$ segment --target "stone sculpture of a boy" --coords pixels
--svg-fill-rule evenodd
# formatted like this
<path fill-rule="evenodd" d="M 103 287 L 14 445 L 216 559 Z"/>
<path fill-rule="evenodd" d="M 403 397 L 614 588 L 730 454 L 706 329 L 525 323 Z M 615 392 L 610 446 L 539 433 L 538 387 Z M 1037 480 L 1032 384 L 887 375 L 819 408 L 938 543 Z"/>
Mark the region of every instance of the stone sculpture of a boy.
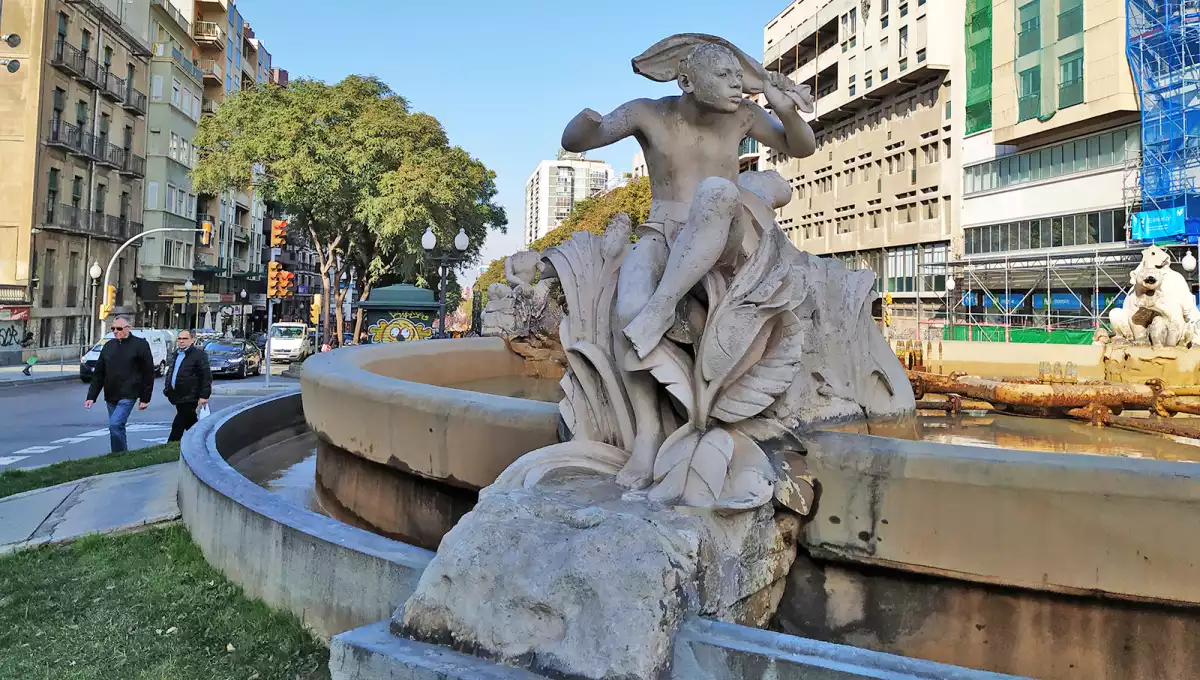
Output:
<path fill-rule="evenodd" d="M 675 322 L 677 306 L 711 268 L 736 256 L 742 238 L 734 228 L 742 206 L 739 184 L 739 145 L 746 136 L 792 157 L 807 157 L 815 151 L 814 133 L 795 108 L 813 109 L 808 87 L 798 88 L 775 74 L 767 74 L 761 66 L 724 41 L 711 36 L 683 35 L 664 40 L 634 62 L 635 70 L 655 80 L 667 80 L 674 74 L 682 95 L 630 101 L 605 116 L 587 108 L 569 123 L 562 136 L 562 148 L 577 153 L 609 145 L 633 135 L 645 153 L 652 190 L 652 207 L 647 221 L 638 227 L 639 240 L 621 267 L 617 293 L 618 345 L 626 341 L 641 359 L 647 357 Z M 654 457 L 663 437 L 653 377 L 641 372 L 628 378 L 629 395 L 638 424 L 631 459 L 617 480 L 628 487 L 642 488 L 650 483 Z M 754 78 L 776 116 L 745 97 L 747 79 Z M 673 64 L 661 63 L 677 55 L 683 57 Z"/>

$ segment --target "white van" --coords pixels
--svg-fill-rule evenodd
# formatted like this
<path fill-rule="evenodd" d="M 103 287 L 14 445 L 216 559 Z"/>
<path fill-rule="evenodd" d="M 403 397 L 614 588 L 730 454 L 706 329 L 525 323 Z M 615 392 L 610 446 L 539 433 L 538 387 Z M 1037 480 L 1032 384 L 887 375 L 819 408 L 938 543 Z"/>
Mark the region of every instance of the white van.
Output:
<path fill-rule="evenodd" d="M 284 322 L 272 324 L 268 335 L 266 352 L 272 362 L 301 362 L 314 352 L 305 323 Z"/>
<path fill-rule="evenodd" d="M 166 330 L 134 328 L 131 333 L 146 340 L 150 347 L 155 367 L 155 376 L 161 376 L 165 374 L 169 358 L 174 350 L 174 333 Z M 115 337 L 110 331 L 93 347 L 80 358 L 80 380 L 89 383 L 103 345 Z"/>

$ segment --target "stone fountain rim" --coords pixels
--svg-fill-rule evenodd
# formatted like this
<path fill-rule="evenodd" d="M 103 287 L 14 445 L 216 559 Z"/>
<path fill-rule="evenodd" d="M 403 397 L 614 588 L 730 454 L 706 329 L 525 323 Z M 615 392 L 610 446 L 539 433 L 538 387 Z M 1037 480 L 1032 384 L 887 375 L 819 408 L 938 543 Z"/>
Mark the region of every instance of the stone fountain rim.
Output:
<path fill-rule="evenodd" d="M 278 400 L 298 397 L 299 389 L 251 400 L 226 408 L 201 421 L 186 434 L 181 449 L 181 461 L 200 482 L 231 501 L 273 522 L 303 533 L 341 549 L 349 549 L 421 571 L 432 557 L 432 552 L 351 526 L 292 503 L 255 484 L 232 467 L 221 454 L 216 441 L 217 432 L 230 421 L 259 406 Z"/>

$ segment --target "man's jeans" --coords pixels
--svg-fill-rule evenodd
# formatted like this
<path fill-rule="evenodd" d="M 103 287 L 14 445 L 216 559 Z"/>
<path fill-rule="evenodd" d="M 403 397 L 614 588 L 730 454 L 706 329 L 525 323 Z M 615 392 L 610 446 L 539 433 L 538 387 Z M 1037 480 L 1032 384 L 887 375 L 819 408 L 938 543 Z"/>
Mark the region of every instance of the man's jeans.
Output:
<path fill-rule="evenodd" d="M 115 403 L 106 402 L 109 415 L 110 446 L 113 453 L 126 451 L 128 448 L 127 439 L 126 424 L 132 412 L 136 400 L 130 399 L 122 399 Z"/>

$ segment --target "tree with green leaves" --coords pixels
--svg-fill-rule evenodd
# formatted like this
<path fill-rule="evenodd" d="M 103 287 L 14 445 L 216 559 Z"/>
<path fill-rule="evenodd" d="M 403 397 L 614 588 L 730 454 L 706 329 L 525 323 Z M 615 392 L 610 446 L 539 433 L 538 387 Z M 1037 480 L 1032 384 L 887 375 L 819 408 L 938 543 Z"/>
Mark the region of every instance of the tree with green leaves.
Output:
<path fill-rule="evenodd" d="M 529 245 L 528 250 L 542 251 L 566 241 L 576 232 L 581 231 L 603 234 L 610 220 L 618 213 L 627 213 L 634 225 L 644 222 L 649 215 L 651 204 L 651 194 L 649 178 L 643 176 L 609 192 L 579 202 L 568 216 L 560 225 Z M 504 264 L 506 258 L 499 258 L 492 261 L 486 271 L 478 278 L 474 287 L 476 294 L 486 295 L 487 288 L 491 283 L 505 282 Z"/>
<path fill-rule="evenodd" d="M 396 274 L 403 281 L 424 284 L 420 238 L 426 228 L 432 228 L 442 244 L 450 244 L 460 228 L 472 238 L 463 262 L 467 266 L 476 258 L 489 229 L 504 229 L 508 219 L 495 201 L 495 174 L 460 148 L 451 146 L 441 124 L 431 115 L 410 111 L 407 101 L 375 77 L 351 76 L 334 85 L 299 78 L 284 88 L 271 85 L 245 89 L 224 101 L 215 114 L 202 119 L 195 143 L 201 157 L 191 174 L 197 191 L 215 195 L 227 190 L 252 185 L 269 201 L 283 208 L 293 229 L 304 230 L 318 255 L 327 329 L 331 307 L 335 315 L 339 339 L 343 330 L 341 285 L 331 296 L 330 273 L 338 281 L 344 272 L 354 277 L 364 301 L 378 282 Z"/>

